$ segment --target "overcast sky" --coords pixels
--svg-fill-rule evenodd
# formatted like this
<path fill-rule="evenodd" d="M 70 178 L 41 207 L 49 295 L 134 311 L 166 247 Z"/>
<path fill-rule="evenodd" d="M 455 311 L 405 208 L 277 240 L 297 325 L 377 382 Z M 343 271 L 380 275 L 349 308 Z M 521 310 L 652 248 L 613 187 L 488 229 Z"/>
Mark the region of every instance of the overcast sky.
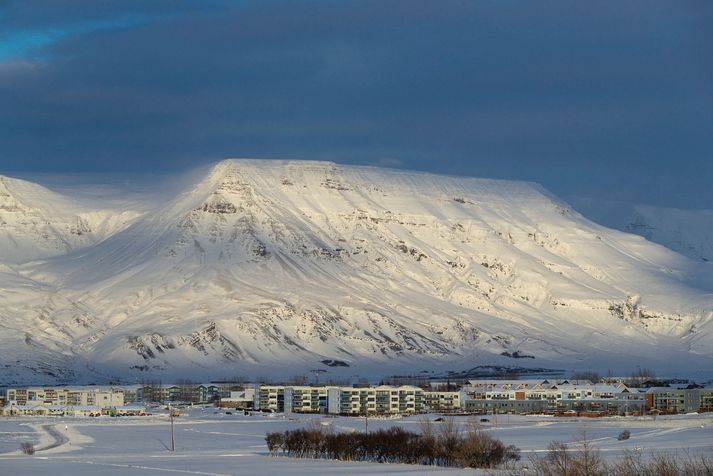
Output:
<path fill-rule="evenodd" d="M 228 157 L 311 159 L 432 171 L 449 174 L 537 181 L 562 196 L 578 195 L 682 207 L 713 208 L 713 4 L 710 0 L 518 1 L 501 0 L 307 1 L 191 1 L 0 0 L 0 173 L 158 173 L 183 170 Z"/>

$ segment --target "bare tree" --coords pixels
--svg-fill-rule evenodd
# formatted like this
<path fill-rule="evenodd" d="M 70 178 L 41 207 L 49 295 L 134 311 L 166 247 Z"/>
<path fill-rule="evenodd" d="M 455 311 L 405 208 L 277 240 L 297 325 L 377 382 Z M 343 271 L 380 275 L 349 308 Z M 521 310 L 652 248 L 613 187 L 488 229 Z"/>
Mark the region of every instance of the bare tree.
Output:
<path fill-rule="evenodd" d="M 580 380 L 584 380 L 589 381 L 596 384 L 601 381 L 601 377 L 598 372 L 589 370 L 587 371 L 582 371 L 573 373 L 571 379 L 579 381 Z"/>
<path fill-rule="evenodd" d="M 632 373 L 627 383 L 629 386 L 636 387 L 641 387 L 645 382 L 650 381 L 654 381 L 656 377 L 654 371 L 650 369 L 646 368 L 637 367 Z"/>
<path fill-rule="evenodd" d="M 266 434 L 266 443 L 269 451 L 272 456 L 276 457 L 279 449 L 283 446 L 283 434 L 278 432 L 274 432 Z"/>
<path fill-rule="evenodd" d="M 198 398 L 194 391 L 196 386 L 191 380 L 187 379 L 178 379 L 176 382 L 176 386 L 179 388 L 177 396 L 177 401 L 184 402 L 197 402 Z"/>
<path fill-rule="evenodd" d="M 598 449 L 594 447 L 584 431 L 580 435 L 580 440 L 570 446 L 560 441 L 554 441 L 549 444 L 547 455 L 543 458 L 531 457 L 531 463 L 534 474 L 541 476 L 606 476 L 607 468 L 599 453 Z"/>
<path fill-rule="evenodd" d="M 438 429 L 437 444 L 437 456 L 444 466 L 452 466 L 455 459 L 455 454 L 460 441 L 460 430 L 456 424 L 454 418 L 448 417 L 441 422 Z"/>

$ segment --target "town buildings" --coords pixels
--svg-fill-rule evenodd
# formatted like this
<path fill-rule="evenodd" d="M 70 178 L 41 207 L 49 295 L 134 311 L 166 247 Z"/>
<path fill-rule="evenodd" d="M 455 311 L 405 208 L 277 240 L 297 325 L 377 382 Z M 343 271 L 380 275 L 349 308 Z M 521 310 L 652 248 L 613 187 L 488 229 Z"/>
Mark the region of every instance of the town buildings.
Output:
<path fill-rule="evenodd" d="M 28 387 L 7 388 L 0 392 L 0 414 L 24 414 L 96 416 L 102 414 L 141 414 L 145 404 L 155 403 L 212 404 L 225 408 L 286 413 L 321 413 L 345 415 L 407 415 L 431 412 L 448 414 L 535 413 L 570 416 L 635 415 L 649 413 L 680 413 L 713 411 L 713 388 L 702 388 L 695 386 L 631 388 L 620 382 L 609 383 L 569 380 L 530 379 L 526 380 L 471 380 L 456 390 L 448 386 L 381 385 L 371 386 L 224 384 L 217 385 L 183 384 L 168 386 L 146 384 L 124 387 Z M 126 406 L 133 401 L 135 406 Z"/>
<path fill-rule="evenodd" d="M 254 409 L 278 412 L 311 413 L 324 413 L 354 415 L 361 415 L 369 413 L 378 414 L 411 414 L 418 413 L 424 410 L 423 400 L 424 390 L 418 387 L 410 386 L 381 386 L 373 387 L 301 386 L 258 386 Z"/>
<path fill-rule="evenodd" d="M 89 406 L 112 407 L 123 406 L 125 402 L 123 390 L 116 388 L 97 388 L 93 387 L 85 388 L 29 387 L 23 388 L 8 388 L 4 395 L 6 405 L 37 405 L 41 404 L 63 406 Z"/>
<path fill-rule="evenodd" d="M 687 387 L 655 387 L 646 389 L 645 397 L 647 410 L 656 410 L 666 414 L 671 414 L 697 412 L 713 412 L 713 388 L 691 388 Z"/>
<path fill-rule="evenodd" d="M 121 415 L 140 415 L 146 412 L 143 407 L 137 405 L 125 406 L 125 393 L 123 389 L 115 388 L 85 387 L 70 388 L 60 387 L 24 387 L 22 388 L 8 388 L 3 391 L 3 403 L 0 407 L 0 415 L 47 415 L 80 416 Z"/>
<path fill-rule="evenodd" d="M 594 384 L 588 381 L 551 381 L 546 380 L 481 380 L 471 381 L 463 387 L 466 397 L 464 409 L 474 413 L 526 413 L 530 413 L 597 412 L 622 415 L 642 412 L 644 408 L 644 395 L 635 389 L 630 389 L 623 384 Z"/>

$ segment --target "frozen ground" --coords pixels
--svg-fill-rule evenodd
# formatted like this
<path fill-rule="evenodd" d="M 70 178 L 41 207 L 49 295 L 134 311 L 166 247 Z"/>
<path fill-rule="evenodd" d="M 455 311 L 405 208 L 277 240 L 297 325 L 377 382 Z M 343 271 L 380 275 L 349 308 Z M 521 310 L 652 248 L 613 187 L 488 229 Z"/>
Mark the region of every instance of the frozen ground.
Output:
<path fill-rule="evenodd" d="M 333 418 L 314 416 L 252 415 L 216 413 L 214 409 L 196 408 L 176 420 L 176 453 L 170 453 L 170 425 L 165 415 L 123 419 L 0 418 L 0 453 L 0 474 L 38 474 L 49 471 L 57 475 L 140 475 L 192 474 L 207 475 L 257 474 L 303 474 L 308 475 L 345 474 L 473 474 L 472 470 L 449 470 L 420 466 L 349 463 L 319 460 L 300 460 L 284 457 L 273 458 L 267 454 L 264 438 L 266 432 L 297 428 L 312 424 L 314 419 L 339 431 L 363 430 L 364 420 L 355 418 Z M 508 444 L 514 444 L 522 449 L 523 461 L 527 461 L 530 454 L 544 452 L 549 442 L 555 440 L 570 442 L 579 440 L 584 432 L 605 457 L 614 457 L 629 449 L 647 454 L 652 450 L 665 451 L 687 451 L 693 454 L 713 454 L 713 414 L 655 418 L 559 419 L 544 417 L 499 416 L 481 424 L 485 429 Z M 417 431 L 424 416 L 391 420 L 369 419 L 369 430 L 397 425 Z M 21 441 L 35 441 L 38 450 L 34 456 L 21 455 L 17 449 Z M 632 433 L 629 441 L 617 441 L 618 434 L 625 429 Z M 457 418 L 458 423 L 466 424 L 469 418 Z"/>

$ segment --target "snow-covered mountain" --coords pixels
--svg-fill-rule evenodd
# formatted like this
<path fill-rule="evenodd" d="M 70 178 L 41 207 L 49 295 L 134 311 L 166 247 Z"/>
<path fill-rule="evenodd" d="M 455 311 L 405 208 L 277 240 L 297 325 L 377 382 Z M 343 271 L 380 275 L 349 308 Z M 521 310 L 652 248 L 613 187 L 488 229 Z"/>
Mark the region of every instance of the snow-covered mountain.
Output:
<path fill-rule="evenodd" d="M 629 204 L 617 202 L 579 198 L 572 198 L 568 200 L 574 205 L 576 209 L 589 218 L 603 225 L 642 236 L 648 240 L 665 246 L 695 260 L 713 261 L 713 210 L 707 209 L 682 209 Z"/>
<path fill-rule="evenodd" d="M 240 375 L 287 376 L 317 368 L 350 376 L 467 368 L 487 364 L 627 371 L 638 365 L 689 374 L 713 369 L 713 282 L 710 264 L 694 261 L 635 235 L 607 229 L 586 219 L 536 184 L 439 176 L 366 167 L 347 167 L 325 162 L 230 160 L 217 164 L 174 199 L 132 220 L 113 219 L 126 225 L 105 236 L 44 260 L 0 266 L 0 379 L 29 380 L 34 371 L 52 379 L 99 380 L 103 379 L 200 378 Z M 38 250 L 44 235 L 18 232 L 12 231 Z M 50 202 L 76 216 L 65 197 Z"/>
<path fill-rule="evenodd" d="M 95 243 L 126 226 L 139 213 L 128 210 L 99 209 L 69 199 L 44 187 L 27 181 L 0 176 L 0 262 L 13 263 L 20 263 L 39 258 L 65 254 L 75 249 L 85 247 Z"/>

